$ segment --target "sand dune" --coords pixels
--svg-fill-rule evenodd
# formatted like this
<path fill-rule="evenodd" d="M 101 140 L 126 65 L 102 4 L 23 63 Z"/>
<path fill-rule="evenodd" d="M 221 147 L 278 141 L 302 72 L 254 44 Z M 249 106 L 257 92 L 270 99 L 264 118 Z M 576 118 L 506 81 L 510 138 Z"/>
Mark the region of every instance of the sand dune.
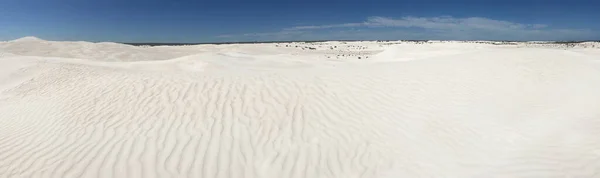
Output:
<path fill-rule="evenodd" d="M 431 44 L 404 44 L 382 47 L 376 42 L 360 42 L 366 49 L 381 52 L 363 54 L 372 58 L 354 59 L 327 58 L 329 46 L 311 50 L 269 44 L 140 48 L 117 44 L 96 44 L 74 45 L 70 42 L 47 42 L 36 38 L 0 43 L 0 53 L 13 54 L 0 59 L 0 177 L 136 177 L 275 178 L 290 177 L 322 178 L 431 177 L 581 177 L 590 178 L 600 176 L 600 77 L 600 64 L 596 49 L 565 49 L 457 43 Z M 340 42 L 329 42 L 340 54 L 359 49 Z M 98 55 L 78 48 L 107 49 L 106 53 Z M 57 51 L 45 57 L 42 51 Z M 147 57 L 158 53 L 160 57 Z"/>
<path fill-rule="evenodd" d="M 94 43 L 79 41 L 81 42 L 64 42 L 46 41 L 33 37 L 27 37 L 16 40 L 2 43 L 0 43 L 0 49 L 16 55 L 27 56 L 57 57 L 74 58 L 95 60 L 104 61 L 114 61 L 118 62 L 129 61 L 145 61 L 166 60 L 178 57 L 194 54 L 202 51 L 198 49 L 193 49 L 182 47 L 177 48 L 169 47 L 144 48 L 121 44 L 113 43 Z"/>

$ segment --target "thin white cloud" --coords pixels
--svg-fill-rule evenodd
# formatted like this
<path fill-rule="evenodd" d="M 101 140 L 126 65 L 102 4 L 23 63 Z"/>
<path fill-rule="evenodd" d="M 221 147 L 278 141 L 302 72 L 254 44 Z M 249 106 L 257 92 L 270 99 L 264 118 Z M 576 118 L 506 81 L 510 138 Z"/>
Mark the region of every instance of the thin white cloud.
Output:
<path fill-rule="evenodd" d="M 532 28 L 539 29 L 540 28 L 544 28 L 548 27 L 548 25 L 542 24 L 534 24 L 533 23 Z"/>
<path fill-rule="evenodd" d="M 230 34 L 226 35 L 222 35 L 216 36 L 220 38 L 225 38 L 244 37 L 263 37 L 274 36 L 278 36 L 295 35 L 304 33 L 306 32 L 300 31 L 296 31 L 282 30 L 284 31 L 275 32 L 257 33 L 249 33 L 238 35 L 232 35 Z"/>
<path fill-rule="evenodd" d="M 234 35 L 219 35 L 215 37 L 219 38 L 232 38 L 236 36 Z"/>
<path fill-rule="evenodd" d="M 455 18 L 447 16 L 437 17 L 405 17 L 398 19 L 374 16 L 369 18 L 365 21 L 360 23 L 350 23 L 313 26 L 300 26 L 283 29 L 286 30 L 300 30 L 323 29 L 335 28 L 354 27 L 397 27 L 408 28 L 412 27 L 428 29 L 444 29 L 448 30 L 453 29 L 476 29 L 499 30 L 531 29 L 547 28 L 547 25 L 539 24 L 523 24 L 506 21 L 496 20 L 478 17 L 460 18 Z"/>
<path fill-rule="evenodd" d="M 384 28 L 395 33 L 384 33 L 367 30 L 349 37 L 367 38 L 371 38 L 380 34 L 379 38 L 386 38 L 380 35 L 388 35 L 388 38 L 406 38 L 418 36 L 423 38 L 438 39 L 467 39 L 471 40 L 476 39 L 528 40 L 563 40 L 557 38 L 583 38 L 593 36 L 593 31 L 586 29 L 554 29 L 544 24 L 527 24 L 479 17 L 457 18 L 448 16 L 432 17 L 414 17 L 410 16 L 399 18 L 392 18 L 375 16 L 368 18 L 364 22 L 303 26 L 298 26 L 285 28 L 277 32 L 267 33 L 255 33 L 230 36 L 250 36 L 266 38 L 271 37 L 284 38 L 288 35 L 305 35 L 313 33 L 317 36 L 340 36 L 332 29 L 342 29 L 337 32 L 345 31 L 343 29 L 366 28 Z M 320 35 L 312 31 L 321 31 L 318 33 L 331 33 L 331 35 Z M 421 32 L 409 31 L 410 28 L 421 29 Z M 327 32 L 322 31 L 327 29 L 331 29 Z"/>
<path fill-rule="evenodd" d="M 311 26 L 300 26 L 289 28 L 285 28 L 284 31 L 303 30 L 323 29 L 329 28 L 333 28 L 356 27 L 365 26 L 365 24 L 363 23 L 347 23 L 343 24 L 337 24 L 329 25 Z"/>

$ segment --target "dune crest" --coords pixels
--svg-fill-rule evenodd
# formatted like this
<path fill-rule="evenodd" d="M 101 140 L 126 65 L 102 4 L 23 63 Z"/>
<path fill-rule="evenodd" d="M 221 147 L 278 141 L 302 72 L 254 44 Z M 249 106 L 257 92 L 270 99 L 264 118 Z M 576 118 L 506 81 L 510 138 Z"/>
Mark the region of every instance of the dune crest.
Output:
<path fill-rule="evenodd" d="M 34 36 L 28 36 L 26 37 L 21 38 L 11 41 L 14 42 L 42 42 L 46 40 L 44 40 Z"/>

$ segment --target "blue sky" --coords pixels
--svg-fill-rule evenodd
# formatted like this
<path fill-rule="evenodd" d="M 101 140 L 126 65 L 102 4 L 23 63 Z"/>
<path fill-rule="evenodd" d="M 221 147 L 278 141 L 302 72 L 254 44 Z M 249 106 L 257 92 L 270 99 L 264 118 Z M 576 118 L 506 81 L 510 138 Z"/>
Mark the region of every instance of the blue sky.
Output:
<path fill-rule="evenodd" d="M 133 42 L 213 42 L 236 41 L 301 40 L 326 40 L 345 39 L 349 40 L 418 39 L 463 40 L 600 40 L 600 0 L 456 0 L 452 1 L 440 0 L 337 0 L 333 1 L 317 0 L 245 0 L 185 1 L 165 0 L 1 0 L 0 5 L 0 40 L 10 40 L 25 36 L 35 36 L 49 40 L 71 40 Z"/>

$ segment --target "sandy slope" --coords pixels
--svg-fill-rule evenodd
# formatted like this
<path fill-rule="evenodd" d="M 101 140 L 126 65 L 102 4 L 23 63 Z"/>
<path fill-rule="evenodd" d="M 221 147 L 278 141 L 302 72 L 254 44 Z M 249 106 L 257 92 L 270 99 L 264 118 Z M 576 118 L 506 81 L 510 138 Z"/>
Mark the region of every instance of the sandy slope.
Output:
<path fill-rule="evenodd" d="M 85 53 L 74 49 L 67 42 L 49 42 L 33 39 L 0 44 L 0 52 L 14 54 L 0 59 L 0 177 L 222 177 L 293 178 L 344 177 L 458 177 L 462 178 L 499 177 L 577 177 L 590 178 L 600 176 L 600 67 L 597 51 L 510 47 L 472 44 L 414 45 L 380 47 L 375 43 L 362 43 L 370 50 L 385 50 L 367 60 L 327 58 L 326 47 L 310 51 L 294 48 L 275 47 L 271 44 L 242 45 L 140 48 L 120 45 L 111 49 L 131 58 L 122 61 L 98 59 L 94 57 L 77 59 Z M 172 59 L 134 58 L 127 53 L 142 53 L 136 50 L 147 50 Z M 50 57 L 41 56 L 36 50 L 44 51 L 42 43 L 51 43 L 59 51 Z M 94 49 L 99 44 L 87 44 Z M 182 50 L 190 53 L 179 56 Z M 31 44 L 37 48 L 26 50 Z"/>

